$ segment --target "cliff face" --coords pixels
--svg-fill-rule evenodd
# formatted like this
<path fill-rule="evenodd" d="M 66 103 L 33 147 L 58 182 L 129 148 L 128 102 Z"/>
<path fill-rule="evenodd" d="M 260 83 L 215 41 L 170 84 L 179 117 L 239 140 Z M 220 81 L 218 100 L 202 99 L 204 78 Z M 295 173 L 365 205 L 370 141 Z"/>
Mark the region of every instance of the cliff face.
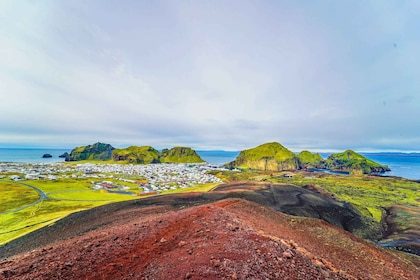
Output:
<path fill-rule="evenodd" d="M 188 147 L 175 147 L 169 150 L 167 149 L 163 149 L 160 156 L 159 160 L 163 163 L 200 163 L 205 161 L 192 149 Z"/>
<path fill-rule="evenodd" d="M 340 153 L 330 155 L 326 160 L 327 168 L 333 171 L 343 171 L 351 173 L 359 174 L 363 173 L 364 174 L 378 173 L 385 172 L 391 170 L 386 166 L 380 164 L 368 159 L 365 157 L 351 150 L 347 150 L 347 151 Z"/>
<path fill-rule="evenodd" d="M 314 154 L 310 152 L 305 150 L 298 154 L 297 156 L 299 163 L 300 168 L 304 169 L 311 168 L 317 168 L 321 169 L 326 168 L 326 164 L 324 160 L 320 155 L 319 153 L 314 153 Z"/>
<path fill-rule="evenodd" d="M 115 149 L 111 145 L 99 142 L 92 145 L 78 147 L 72 150 L 70 154 L 66 156 L 65 161 L 71 161 L 92 160 L 110 160 L 112 156 L 112 151 Z"/>
<path fill-rule="evenodd" d="M 294 153 L 278 143 L 275 142 L 271 143 L 267 143 L 251 149 L 241 151 L 237 158 L 233 161 L 225 165 L 230 168 L 251 169 L 262 170 L 267 171 L 271 171 L 294 170 L 299 169 L 299 164 L 297 158 Z"/>
<path fill-rule="evenodd" d="M 116 149 L 113 151 L 112 158 L 113 160 L 118 162 L 121 161 L 128 163 L 138 164 L 142 164 L 159 163 L 159 158 L 160 152 L 150 146 L 132 146 L 122 149 Z"/>

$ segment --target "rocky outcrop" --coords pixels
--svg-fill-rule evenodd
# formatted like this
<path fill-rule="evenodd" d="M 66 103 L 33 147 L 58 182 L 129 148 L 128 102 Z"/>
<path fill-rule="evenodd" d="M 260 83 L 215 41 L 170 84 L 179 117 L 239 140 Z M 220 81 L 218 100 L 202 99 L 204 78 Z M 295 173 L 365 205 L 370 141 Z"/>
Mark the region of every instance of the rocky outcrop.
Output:
<path fill-rule="evenodd" d="M 390 170 L 388 166 L 382 165 L 371 160 L 351 150 L 346 150 L 345 152 L 333 154 L 328 157 L 326 161 L 327 168 L 333 171 L 342 171 L 357 174 L 363 174 L 382 173 Z"/>
<path fill-rule="evenodd" d="M 66 157 L 65 161 L 71 161 L 92 160 L 110 160 L 112 157 L 112 153 L 114 149 L 110 144 L 107 144 L 98 142 L 92 145 L 78 147 L 72 150 L 70 154 Z"/>
<path fill-rule="evenodd" d="M 66 152 L 64 153 L 60 155 L 59 154 L 59 158 L 65 158 L 70 155 L 69 154 L 69 153 Z"/>
<path fill-rule="evenodd" d="M 324 159 L 323 159 L 319 153 L 312 153 L 308 151 L 305 150 L 298 154 L 297 156 L 300 168 L 303 169 L 313 168 L 322 169 L 326 168 L 326 164 Z"/>
<path fill-rule="evenodd" d="M 175 147 L 169 150 L 167 149 L 163 149 L 161 153 L 159 158 L 160 162 L 165 163 L 200 163 L 205 161 L 197 154 L 197 152 L 192 149 L 188 147 Z"/>
<path fill-rule="evenodd" d="M 150 146 L 132 146 L 122 149 L 114 149 L 112 156 L 113 161 L 130 163 L 137 164 L 141 164 L 160 163 L 159 158 L 160 154 L 157 150 Z"/>
<path fill-rule="evenodd" d="M 294 153 L 283 146 L 276 142 L 263 144 L 257 147 L 246 150 L 241 151 L 237 158 L 233 161 L 225 165 L 229 168 L 250 169 L 267 171 L 271 171 L 294 170 L 299 169 L 299 165 L 298 160 Z"/>
<path fill-rule="evenodd" d="M 45 154 L 41 157 L 44 158 L 52 158 L 52 155 L 47 153 L 48 154 Z"/>

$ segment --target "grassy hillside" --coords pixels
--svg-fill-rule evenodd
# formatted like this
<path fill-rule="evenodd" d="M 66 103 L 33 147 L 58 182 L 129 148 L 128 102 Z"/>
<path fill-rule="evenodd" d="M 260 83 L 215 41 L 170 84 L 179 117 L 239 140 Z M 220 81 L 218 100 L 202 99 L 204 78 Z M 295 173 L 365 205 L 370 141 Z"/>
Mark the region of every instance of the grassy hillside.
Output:
<path fill-rule="evenodd" d="M 76 148 L 71 151 L 70 155 L 69 155 L 64 159 L 67 161 L 71 161 L 94 160 L 110 160 L 112 156 L 112 151 L 115 149 L 111 145 L 99 142 L 92 145 L 82 146 Z"/>
<path fill-rule="evenodd" d="M 297 157 L 299 162 L 300 168 L 325 168 L 325 162 L 323 158 L 321 157 L 319 153 L 314 153 L 314 154 L 306 150 L 298 154 Z"/>
<path fill-rule="evenodd" d="M 241 151 L 237 158 L 232 162 L 227 164 L 228 167 L 231 167 L 243 169 L 270 170 L 276 171 L 280 170 L 297 169 L 299 168 L 298 164 L 297 159 L 294 153 L 286 148 L 280 144 L 276 142 L 266 143 L 251 149 Z"/>
<path fill-rule="evenodd" d="M 14 182 L 0 181 L 0 196 L 6 203 L 1 203 L 0 212 L 0 245 L 8 242 L 35 230 L 50 224 L 72 213 L 113 202 L 135 199 L 138 197 L 129 195 L 109 193 L 102 191 L 96 191 L 89 188 L 92 186 L 91 179 L 69 179 L 49 180 L 30 180 L 24 181 L 24 184 Z M 26 185 L 34 186 L 46 194 L 46 198 L 40 200 L 41 196 L 35 191 Z"/>
<path fill-rule="evenodd" d="M 165 149 L 160 152 L 152 147 L 150 146 L 131 146 L 127 148 L 117 149 L 113 148 L 111 145 L 102 143 L 96 143 L 92 145 L 78 147 L 73 149 L 70 154 L 66 157 L 66 161 L 87 161 L 91 162 L 106 161 L 121 163 L 141 164 L 160 163 L 200 163 L 204 161 L 194 150 L 188 147 L 175 147 L 171 149 Z"/>
<path fill-rule="evenodd" d="M 351 150 L 347 150 L 347 151 L 340 153 L 330 155 L 326 160 L 327 168 L 334 171 L 344 171 L 353 173 L 358 174 L 368 174 L 389 171 L 388 167 L 380 164 L 368 159 L 365 157 Z"/>
<path fill-rule="evenodd" d="M 143 164 L 158 163 L 160 154 L 157 150 L 150 146 L 132 146 L 122 149 L 116 149 L 113 151 L 112 158 L 115 161 L 128 163 Z"/>
<path fill-rule="evenodd" d="M 175 147 L 169 150 L 167 149 L 162 150 L 160 157 L 160 162 L 165 163 L 200 163 L 205 161 L 192 149 L 188 147 Z"/>

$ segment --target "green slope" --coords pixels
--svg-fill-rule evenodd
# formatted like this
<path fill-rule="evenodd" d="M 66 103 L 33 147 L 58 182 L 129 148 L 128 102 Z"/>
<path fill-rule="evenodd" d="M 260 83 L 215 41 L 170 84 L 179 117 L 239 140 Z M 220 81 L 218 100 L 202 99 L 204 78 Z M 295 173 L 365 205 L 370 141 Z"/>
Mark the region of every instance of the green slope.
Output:
<path fill-rule="evenodd" d="M 94 144 L 85 146 L 81 146 L 74 149 L 71 152 L 65 159 L 67 161 L 71 161 L 92 160 L 110 160 L 112 156 L 112 152 L 115 148 L 108 144 L 98 142 Z"/>
<path fill-rule="evenodd" d="M 326 165 L 324 160 L 320 155 L 319 153 L 312 153 L 306 150 L 298 154 L 297 156 L 299 163 L 300 168 L 325 168 Z"/>
<path fill-rule="evenodd" d="M 129 146 L 131 147 L 120 149 L 116 149 L 113 151 L 112 158 L 114 161 L 128 163 L 142 164 L 159 163 L 159 158 L 160 154 L 157 150 L 150 146 Z"/>
<path fill-rule="evenodd" d="M 266 143 L 251 149 L 241 151 L 237 158 L 232 162 L 227 164 L 226 167 L 245 169 L 268 170 L 274 171 L 285 170 L 289 170 L 298 169 L 299 167 L 297 159 L 294 153 L 283 146 L 279 143 L 275 142 Z"/>
<path fill-rule="evenodd" d="M 377 173 L 381 172 L 390 171 L 388 167 L 380 164 L 368 159 L 365 157 L 351 150 L 346 150 L 345 152 L 333 154 L 328 157 L 326 161 L 327 168 L 333 171 L 343 171 L 353 173 L 361 173 L 366 174 Z"/>
<path fill-rule="evenodd" d="M 165 163 L 200 163 L 205 161 L 192 149 L 188 147 L 175 147 L 169 150 L 167 149 L 162 150 L 160 157 L 160 162 Z"/>

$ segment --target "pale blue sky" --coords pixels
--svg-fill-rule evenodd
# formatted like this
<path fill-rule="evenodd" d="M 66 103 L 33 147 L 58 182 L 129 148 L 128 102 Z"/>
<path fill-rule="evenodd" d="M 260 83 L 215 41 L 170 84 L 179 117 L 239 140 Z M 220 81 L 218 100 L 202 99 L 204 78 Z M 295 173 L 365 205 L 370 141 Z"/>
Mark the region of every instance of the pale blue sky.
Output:
<path fill-rule="evenodd" d="M 388 150 L 420 151 L 420 1 L 196 1 L 78 1 L 72 0 L 50 1 L 6 1 L 0 1 L 0 147 L 72 147 L 101 141 L 120 147 L 131 145 L 151 145 L 157 148 L 185 145 L 198 149 L 218 149 L 239 150 L 270 141 L 277 141 L 295 151 L 306 149 L 315 151 L 353 149 L 361 151 Z"/>

